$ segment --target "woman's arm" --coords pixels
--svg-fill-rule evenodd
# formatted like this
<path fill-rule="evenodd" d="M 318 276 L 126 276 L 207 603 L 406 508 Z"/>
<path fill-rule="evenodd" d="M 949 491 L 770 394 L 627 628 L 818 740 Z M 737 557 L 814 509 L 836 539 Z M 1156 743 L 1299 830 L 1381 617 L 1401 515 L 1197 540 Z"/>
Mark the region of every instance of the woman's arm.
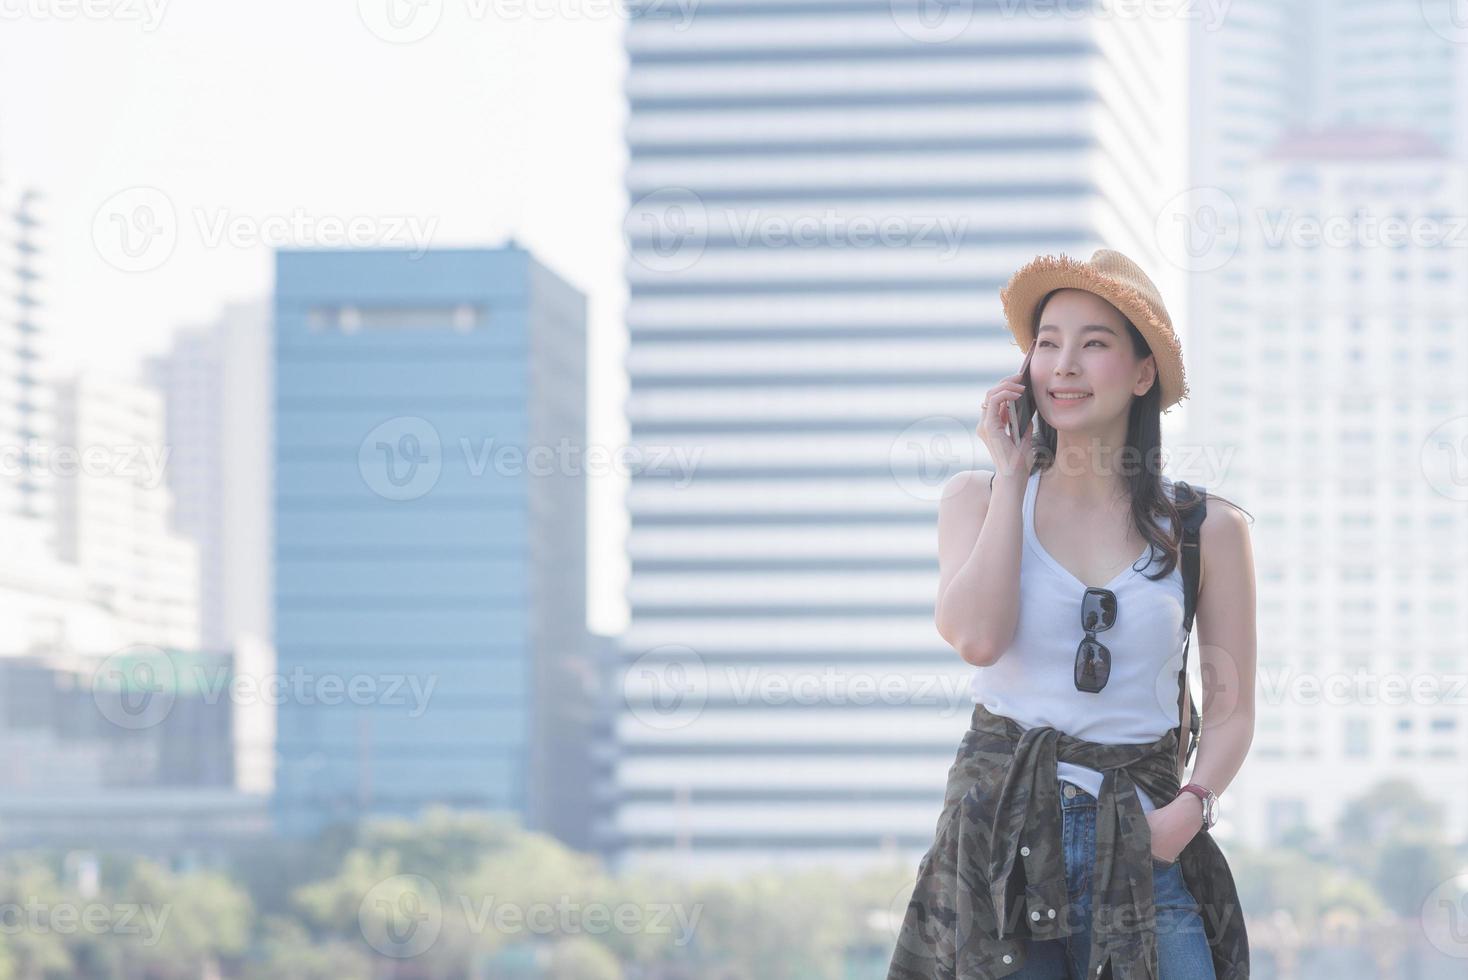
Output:
<path fill-rule="evenodd" d="M 939 581 L 934 622 L 940 635 L 969 663 L 981 667 L 993 663 L 1011 643 L 1018 619 L 1018 575 L 1022 537 L 1022 510 L 1027 474 L 1017 476 L 995 475 L 991 471 L 977 470 L 957 473 L 946 482 L 940 500 L 938 522 Z"/>
<path fill-rule="evenodd" d="M 1240 511 L 1222 502 L 1210 509 L 1200 530 L 1200 583 L 1196 614 L 1203 685 L 1200 740 L 1190 780 L 1221 796 L 1241 767 L 1253 740 L 1255 709 L 1256 603 L 1254 564 L 1248 527 Z M 1167 861 L 1175 858 L 1202 826 L 1202 802 L 1195 794 L 1185 793 L 1148 815 L 1154 854 Z"/>
<path fill-rule="evenodd" d="M 1200 740 L 1191 779 L 1221 796 L 1242 766 L 1252 741 L 1255 721 L 1256 659 L 1257 650 L 1255 569 L 1248 526 L 1240 510 L 1224 504 L 1210 510 L 1200 531 L 1200 587 L 1197 612 L 1203 687 Z"/>

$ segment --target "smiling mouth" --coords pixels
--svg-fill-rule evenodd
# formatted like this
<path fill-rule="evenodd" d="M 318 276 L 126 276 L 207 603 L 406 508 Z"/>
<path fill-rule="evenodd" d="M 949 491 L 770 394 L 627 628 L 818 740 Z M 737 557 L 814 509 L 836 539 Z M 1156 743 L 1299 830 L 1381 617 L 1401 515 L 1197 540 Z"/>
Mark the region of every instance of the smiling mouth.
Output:
<path fill-rule="evenodd" d="M 1049 392 L 1052 400 L 1063 402 L 1075 402 L 1084 400 L 1091 397 L 1090 393 L 1081 394 Z"/>

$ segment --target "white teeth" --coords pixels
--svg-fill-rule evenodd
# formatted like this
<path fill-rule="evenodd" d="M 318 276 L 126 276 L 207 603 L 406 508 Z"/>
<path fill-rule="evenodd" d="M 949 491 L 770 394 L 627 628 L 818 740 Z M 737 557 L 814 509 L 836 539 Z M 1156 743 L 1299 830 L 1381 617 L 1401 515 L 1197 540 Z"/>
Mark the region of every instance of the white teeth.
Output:
<path fill-rule="evenodd" d="M 1061 400 L 1078 400 L 1084 398 L 1089 397 L 1089 394 L 1073 394 L 1057 393 L 1052 395 L 1052 397 Z"/>

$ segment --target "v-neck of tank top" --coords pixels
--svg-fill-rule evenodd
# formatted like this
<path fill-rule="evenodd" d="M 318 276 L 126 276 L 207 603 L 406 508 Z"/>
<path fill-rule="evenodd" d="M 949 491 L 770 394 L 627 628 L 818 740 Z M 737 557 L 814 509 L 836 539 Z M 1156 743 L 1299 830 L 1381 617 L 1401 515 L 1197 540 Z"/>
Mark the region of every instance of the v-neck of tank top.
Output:
<path fill-rule="evenodd" d="M 1034 515 L 1040 472 L 1037 468 L 1031 473 L 1026 493 L 1023 511 L 1025 538 L 1042 560 L 1082 590 L 1093 588 L 1081 580 L 1047 551 L 1041 543 L 1035 530 Z M 1138 568 L 1138 564 L 1149 556 L 1151 550 L 1150 543 L 1131 563 L 1106 584 L 1098 587 L 1112 591 L 1125 580 L 1143 570 Z"/>

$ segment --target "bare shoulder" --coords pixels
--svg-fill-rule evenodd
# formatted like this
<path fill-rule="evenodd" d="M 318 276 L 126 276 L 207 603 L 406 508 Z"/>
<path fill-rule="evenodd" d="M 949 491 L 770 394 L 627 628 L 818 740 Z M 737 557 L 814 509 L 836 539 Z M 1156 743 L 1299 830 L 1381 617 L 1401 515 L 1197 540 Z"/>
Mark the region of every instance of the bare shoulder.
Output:
<path fill-rule="evenodd" d="M 953 474 L 944 483 L 940 499 L 940 516 L 946 515 L 969 514 L 981 517 L 986 513 L 991 493 L 991 483 L 994 472 L 990 470 L 968 470 Z"/>
<path fill-rule="evenodd" d="M 985 520 L 991 496 L 990 479 L 994 471 L 984 470 L 970 470 L 955 473 L 945 481 L 940 499 L 937 523 L 938 553 L 941 581 L 946 583 L 946 577 L 964 561 L 978 537 Z"/>
<path fill-rule="evenodd" d="M 1239 509 L 1221 500 L 1210 498 L 1208 509 L 1199 532 L 1200 546 L 1200 591 L 1208 578 L 1210 569 L 1227 578 L 1234 579 L 1241 575 L 1253 572 L 1252 547 L 1248 523 Z"/>

